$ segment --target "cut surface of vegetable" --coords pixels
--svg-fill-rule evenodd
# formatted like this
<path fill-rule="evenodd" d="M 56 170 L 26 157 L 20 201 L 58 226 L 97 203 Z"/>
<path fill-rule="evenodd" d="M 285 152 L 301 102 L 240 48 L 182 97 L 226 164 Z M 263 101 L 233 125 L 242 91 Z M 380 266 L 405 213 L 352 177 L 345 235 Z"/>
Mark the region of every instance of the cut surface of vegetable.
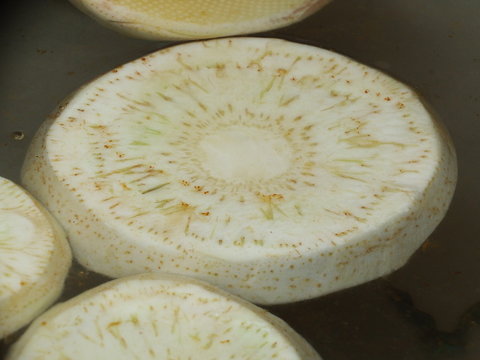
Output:
<path fill-rule="evenodd" d="M 331 0 L 211 0 L 207 1 L 189 0 L 70 0 L 73 4 L 105 25 L 136 37 L 160 40 L 200 39 L 265 31 L 289 25 L 303 19 L 326 5 Z"/>
<path fill-rule="evenodd" d="M 82 88 L 43 124 L 31 145 L 23 170 L 23 183 L 48 206 L 66 228 L 77 259 L 86 267 L 114 278 L 147 271 L 175 272 L 204 279 L 256 303 L 272 304 L 307 299 L 373 279 L 401 267 L 443 218 L 453 193 L 456 179 L 455 152 L 447 136 L 411 89 L 388 76 L 335 53 L 313 47 L 275 39 L 237 38 L 192 43 L 165 49 L 120 67 Z"/>
<path fill-rule="evenodd" d="M 19 186 L 6 179 L 0 178 L 0 338 L 7 336 L 27 324 L 56 300 L 60 293 L 71 262 L 71 253 L 63 231 L 46 210 Z"/>
<path fill-rule="evenodd" d="M 116 280 L 102 285 L 64 303 L 57 305 L 37 319 L 13 347 L 6 359 L 73 359 L 77 360 L 108 359 L 240 359 L 319 360 L 319 356 L 307 342 L 284 322 L 266 311 L 210 285 L 193 279 L 163 274 L 145 274 Z"/>

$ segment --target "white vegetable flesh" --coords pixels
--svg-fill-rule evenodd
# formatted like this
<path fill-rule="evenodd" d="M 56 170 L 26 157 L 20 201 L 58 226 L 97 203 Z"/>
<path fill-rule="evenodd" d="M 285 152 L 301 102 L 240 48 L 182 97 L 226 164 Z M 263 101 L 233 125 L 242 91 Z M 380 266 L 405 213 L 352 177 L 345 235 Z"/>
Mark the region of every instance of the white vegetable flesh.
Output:
<path fill-rule="evenodd" d="M 73 4 L 108 27 L 124 32 L 132 36 L 156 40 L 167 39 L 171 40 L 211 38 L 265 31 L 289 25 L 303 19 L 326 5 L 331 0 L 212 0 L 206 1 L 188 0 L 70 0 Z"/>
<path fill-rule="evenodd" d="M 112 359 L 243 359 L 312 360 L 320 358 L 307 342 L 291 329 L 286 323 L 263 310 L 207 284 L 187 278 L 161 274 L 148 274 L 112 281 L 56 306 L 36 320 L 11 351 L 7 359 L 73 359 L 77 360 Z"/>
<path fill-rule="evenodd" d="M 23 169 L 23 183 L 48 207 L 66 228 L 77 259 L 86 267 L 114 278 L 147 271 L 173 272 L 201 278 L 257 303 L 272 304 L 306 299 L 358 284 L 387 274 L 403 265 L 443 218 L 454 190 L 456 178 L 455 152 L 447 136 L 411 89 L 384 74 L 327 50 L 275 39 L 235 38 L 185 44 L 159 51 L 110 72 L 79 90 L 44 124 L 35 137 Z"/>
<path fill-rule="evenodd" d="M 60 293 L 71 262 L 71 255 L 65 235 L 53 218 L 47 213 L 45 209 L 17 185 L 6 179 L 0 178 L 0 338 L 7 336 L 26 325 L 56 300 Z"/>

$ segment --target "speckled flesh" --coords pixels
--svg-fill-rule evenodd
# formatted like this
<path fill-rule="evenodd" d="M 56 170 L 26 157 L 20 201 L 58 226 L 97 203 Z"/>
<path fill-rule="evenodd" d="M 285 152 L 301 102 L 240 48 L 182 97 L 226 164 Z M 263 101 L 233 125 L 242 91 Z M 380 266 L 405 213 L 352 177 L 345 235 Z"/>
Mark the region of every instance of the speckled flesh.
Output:
<path fill-rule="evenodd" d="M 456 163 L 454 150 L 447 136 L 411 89 L 380 72 L 324 49 L 274 39 L 238 38 L 189 43 L 162 50 L 125 65 L 88 84 L 65 102 L 39 130 L 28 152 L 22 175 L 24 185 L 50 209 L 66 229 L 77 259 L 87 268 L 112 277 L 152 271 L 164 271 L 187 275 L 206 280 L 254 302 L 264 304 L 283 303 L 315 297 L 377 278 L 402 266 L 439 223 L 447 209 L 455 187 Z"/>
<path fill-rule="evenodd" d="M 6 336 L 26 325 L 56 300 L 60 293 L 71 262 L 71 254 L 67 241 L 63 232 L 55 221 L 38 202 L 34 200 L 22 189 L 17 185 L 6 179 L 0 178 L 0 339 Z"/>
<path fill-rule="evenodd" d="M 251 360 L 320 360 L 319 356 L 308 343 L 282 320 L 249 303 L 207 284 L 192 279 L 163 274 L 146 274 L 117 280 L 104 284 L 64 303 L 56 306 L 36 320 L 10 351 L 6 360 L 27 359 L 45 360 L 64 359 L 86 360 L 123 359 L 201 359 L 222 360 L 226 359 Z"/>
<path fill-rule="evenodd" d="M 289 25 L 303 19 L 326 5 L 330 0 L 196 0 L 70 0 L 76 6 L 108 27 L 119 30 L 133 36 L 149 39 L 162 40 L 199 39 L 251 33 L 269 30 Z"/>

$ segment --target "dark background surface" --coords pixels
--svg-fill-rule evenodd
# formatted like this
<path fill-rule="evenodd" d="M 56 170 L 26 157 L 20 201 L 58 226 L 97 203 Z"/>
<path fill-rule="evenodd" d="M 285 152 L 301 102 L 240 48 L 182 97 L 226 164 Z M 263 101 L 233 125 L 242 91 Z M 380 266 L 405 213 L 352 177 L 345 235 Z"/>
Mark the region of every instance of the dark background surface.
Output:
<path fill-rule="evenodd" d="M 459 164 L 459 179 L 456 193 L 447 216 L 425 244 L 402 269 L 385 278 L 314 300 L 288 305 L 268 307 L 270 311 L 282 318 L 307 339 L 326 360 L 434 360 L 479 360 L 480 353 L 480 141 L 480 0 L 335 0 L 328 7 L 297 25 L 259 35 L 283 38 L 324 47 L 349 56 L 368 65 L 381 69 L 417 89 L 433 107 L 449 130 L 456 146 Z M 125 37 L 102 27 L 75 9 L 65 0 L 25 0 L 12 2 L 2 16 L 0 39 L 0 176 L 19 181 L 19 170 L 27 147 L 36 129 L 61 99 L 84 83 L 121 64 L 168 45 L 169 43 L 143 41 Z M 106 279 L 86 271 L 75 265 L 72 270 L 62 299 L 68 298 Z M 15 336 L 0 342 L 0 360 Z M 19 141 L 14 132 L 24 132 L 24 138 Z"/>

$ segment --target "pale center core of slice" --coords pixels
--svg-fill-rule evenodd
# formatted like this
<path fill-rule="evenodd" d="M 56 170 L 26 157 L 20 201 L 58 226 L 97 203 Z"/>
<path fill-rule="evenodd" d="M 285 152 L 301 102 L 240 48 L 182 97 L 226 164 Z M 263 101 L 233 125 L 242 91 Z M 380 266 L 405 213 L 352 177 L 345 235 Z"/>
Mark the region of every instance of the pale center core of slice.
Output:
<path fill-rule="evenodd" d="M 34 238 L 35 233 L 33 224 L 29 219 L 22 215 L 10 212 L 0 210 L 0 301 L 19 290 L 21 281 L 27 280 L 29 276 L 34 276 L 40 260 L 33 255 L 34 251 L 31 246 L 31 243 Z"/>
<path fill-rule="evenodd" d="M 12 212 L 0 210 L 0 249 L 4 247 L 10 249 L 16 248 L 14 249 L 24 250 L 23 248 L 33 237 L 33 228 L 34 226 L 28 218 L 22 215 Z M 1 250 L 0 253 L 4 253 Z"/>
<path fill-rule="evenodd" d="M 231 127 L 219 129 L 215 133 L 207 135 L 199 142 L 200 149 L 203 153 L 203 167 L 213 177 L 232 182 L 239 182 L 253 180 L 265 180 L 273 178 L 282 174 L 290 168 L 292 153 L 290 145 L 286 139 L 267 130 L 254 127 L 236 126 Z"/>

